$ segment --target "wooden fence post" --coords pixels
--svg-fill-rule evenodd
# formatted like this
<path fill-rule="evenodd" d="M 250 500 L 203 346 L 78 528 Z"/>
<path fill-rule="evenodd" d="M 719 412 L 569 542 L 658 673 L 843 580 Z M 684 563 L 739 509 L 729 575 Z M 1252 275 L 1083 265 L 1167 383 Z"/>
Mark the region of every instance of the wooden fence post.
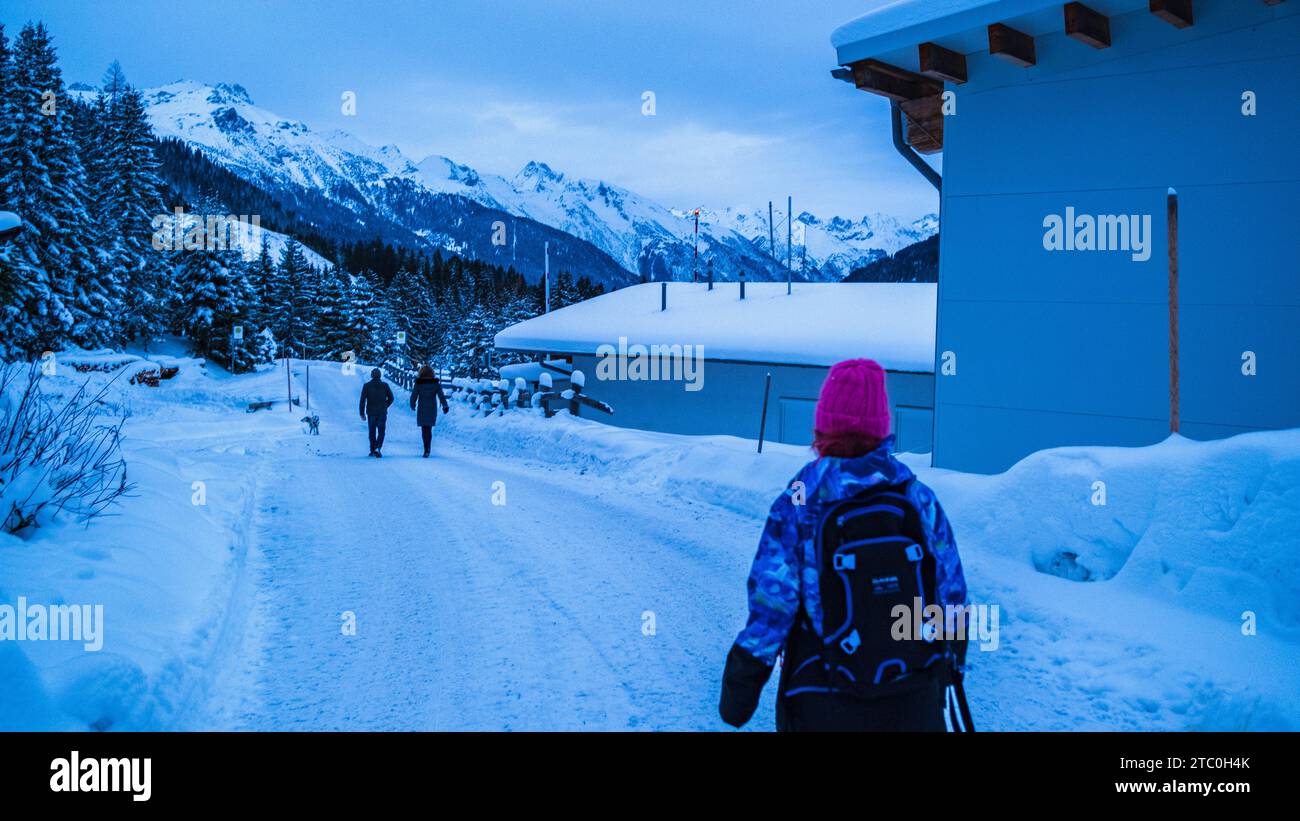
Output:
<path fill-rule="evenodd" d="M 1169 328 L 1169 353 L 1170 375 L 1169 391 L 1170 399 L 1170 433 L 1178 433 L 1180 428 L 1179 343 L 1178 308 L 1178 202 L 1176 190 L 1170 187 L 1167 194 L 1168 282 Z"/>

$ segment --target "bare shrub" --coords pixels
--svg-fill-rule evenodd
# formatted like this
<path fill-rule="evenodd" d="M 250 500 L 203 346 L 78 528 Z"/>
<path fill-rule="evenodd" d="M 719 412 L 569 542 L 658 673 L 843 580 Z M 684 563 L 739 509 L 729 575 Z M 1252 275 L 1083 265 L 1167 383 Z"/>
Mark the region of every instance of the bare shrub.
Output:
<path fill-rule="evenodd" d="M 42 372 L 36 363 L 27 368 L 24 382 L 23 365 L 0 365 L 0 518 L 0 529 L 12 534 L 37 525 L 62 512 L 85 522 L 102 513 L 128 491 L 126 464 L 120 454 L 122 419 L 106 415 L 104 397 L 111 381 L 92 396 L 85 382 L 70 398 L 53 401 L 41 389 Z"/>

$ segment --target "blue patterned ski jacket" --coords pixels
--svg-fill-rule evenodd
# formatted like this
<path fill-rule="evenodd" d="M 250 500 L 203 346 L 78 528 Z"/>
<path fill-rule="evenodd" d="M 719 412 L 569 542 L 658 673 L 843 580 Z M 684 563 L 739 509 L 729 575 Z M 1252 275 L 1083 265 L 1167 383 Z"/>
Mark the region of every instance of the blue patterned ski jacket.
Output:
<path fill-rule="evenodd" d="M 823 635 L 815 533 L 823 512 L 828 506 L 878 484 L 898 484 L 912 478 L 906 494 L 921 515 L 929 551 L 936 557 L 938 599 L 941 605 L 964 605 L 967 598 L 967 589 L 956 545 L 948 522 L 933 492 L 916 478 L 910 469 L 894 457 L 892 435 L 871 453 L 855 458 L 821 457 L 807 464 L 792 480 L 784 493 L 773 502 L 748 579 L 749 619 L 735 644 L 768 667 L 774 665 L 798 616 L 801 600 L 817 635 Z"/>

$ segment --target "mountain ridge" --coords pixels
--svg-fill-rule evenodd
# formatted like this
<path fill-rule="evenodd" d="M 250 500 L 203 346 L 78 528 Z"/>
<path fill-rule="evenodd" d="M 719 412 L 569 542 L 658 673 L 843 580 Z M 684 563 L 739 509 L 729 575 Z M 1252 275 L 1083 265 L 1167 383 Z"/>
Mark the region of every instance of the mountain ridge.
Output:
<path fill-rule="evenodd" d="M 270 189 L 292 193 L 316 192 L 355 215 L 358 229 L 392 233 L 403 241 L 516 266 L 532 278 L 540 275 L 543 245 L 550 243 L 552 268 L 564 267 L 615 287 L 640 279 L 691 279 L 694 267 L 694 209 L 674 209 L 604 180 L 570 176 L 537 159 L 527 163 L 511 178 L 483 172 L 436 153 L 414 162 L 393 145 L 373 146 L 340 129 L 318 132 L 303 123 L 259 107 L 241 84 L 179 81 L 142 92 L 148 116 L 157 137 L 173 137 L 201 151 L 237 175 Z M 836 216 L 825 220 L 807 212 L 795 216 L 795 230 L 804 233 L 807 245 L 796 244 L 790 255 L 795 279 L 837 280 L 856 268 L 893 253 L 933 233 L 938 219 L 930 214 L 909 224 L 885 214 L 868 214 L 856 220 Z M 754 279 L 785 278 L 785 214 L 776 213 L 776 249 L 769 249 L 766 209 L 700 208 L 699 275 L 704 276 L 711 261 L 717 278 L 730 279 L 741 269 Z"/>

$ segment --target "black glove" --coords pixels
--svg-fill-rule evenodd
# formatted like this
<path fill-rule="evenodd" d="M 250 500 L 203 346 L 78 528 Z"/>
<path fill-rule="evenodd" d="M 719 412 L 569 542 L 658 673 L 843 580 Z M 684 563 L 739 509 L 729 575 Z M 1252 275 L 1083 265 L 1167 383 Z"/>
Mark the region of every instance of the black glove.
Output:
<path fill-rule="evenodd" d="M 762 689 L 773 670 L 737 645 L 733 645 L 727 657 L 724 672 L 719 710 L 722 720 L 731 726 L 741 727 L 751 718 L 758 705 Z"/>

